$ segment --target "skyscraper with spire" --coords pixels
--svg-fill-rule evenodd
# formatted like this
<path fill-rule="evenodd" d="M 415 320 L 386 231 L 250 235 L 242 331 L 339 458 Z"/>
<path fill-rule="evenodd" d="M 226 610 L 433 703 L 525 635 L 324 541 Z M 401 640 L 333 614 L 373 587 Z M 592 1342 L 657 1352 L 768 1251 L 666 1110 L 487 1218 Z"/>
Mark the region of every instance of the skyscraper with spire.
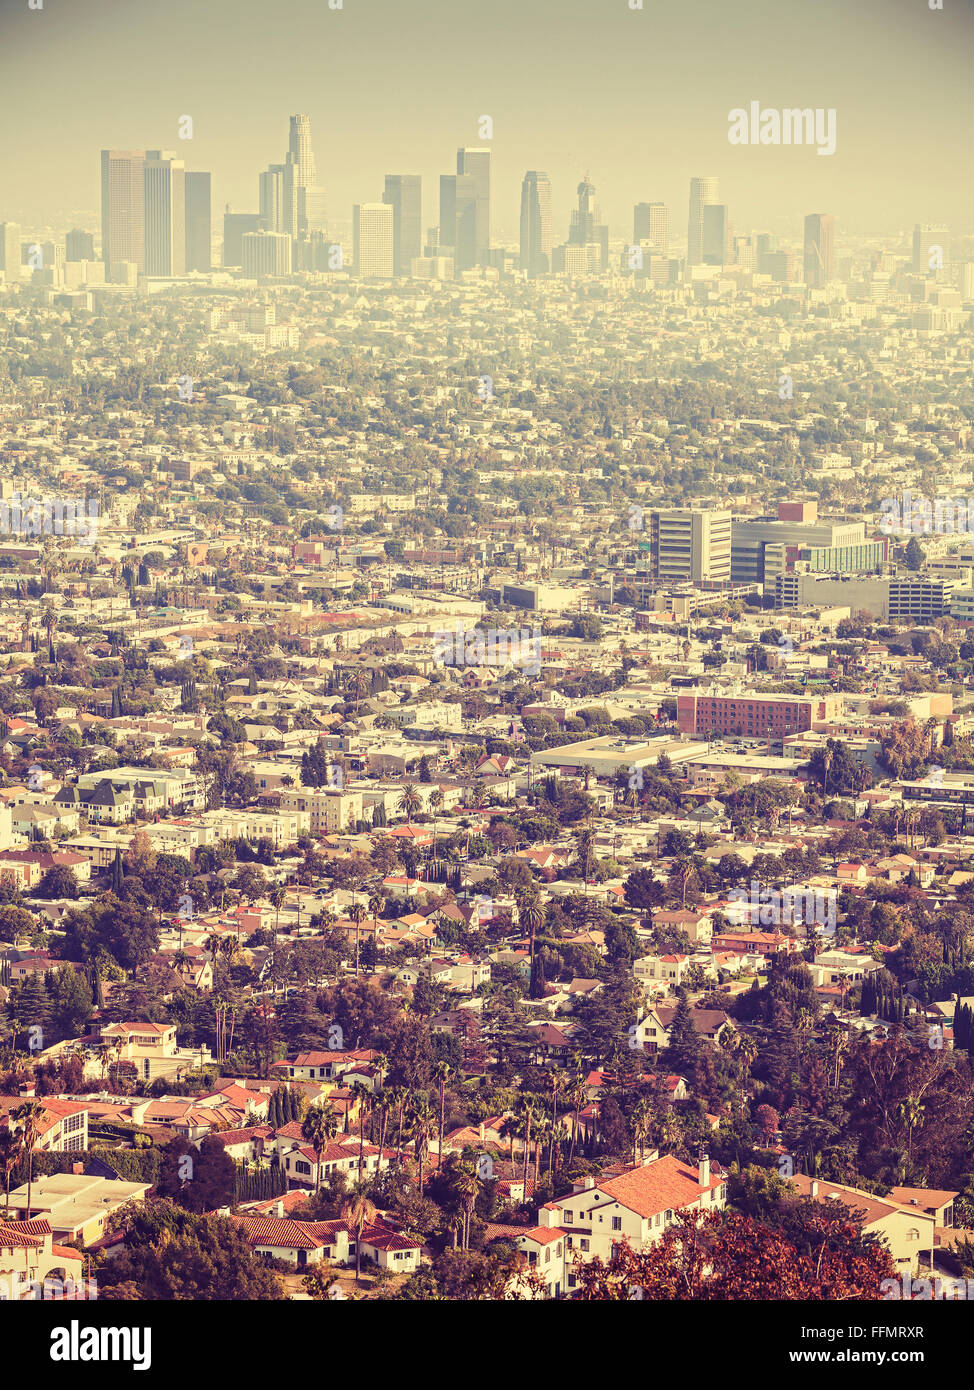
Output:
<path fill-rule="evenodd" d="M 608 225 L 602 223 L 600 210 L 595 201 L 595 188 L 587 172 L 577 187 L 578 207 L 572 212 L 567 245 L 579 247 L 599 247 L 598 267 L 601 271 L 608 267 L 608 242 L 609 232 Z"/>

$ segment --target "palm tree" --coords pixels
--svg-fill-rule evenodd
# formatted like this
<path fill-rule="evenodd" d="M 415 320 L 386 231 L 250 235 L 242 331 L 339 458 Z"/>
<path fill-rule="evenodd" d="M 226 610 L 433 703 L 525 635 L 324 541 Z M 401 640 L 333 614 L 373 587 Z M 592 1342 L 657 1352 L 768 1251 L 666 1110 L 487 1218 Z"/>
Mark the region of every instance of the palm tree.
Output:
<path fill-rule="evenodd" d="M 525 1190 L 525 1202 L 527 1198 L 528 1167 L 531 1138 L 531 1128 L 537 1106 L 535 1098 L 529 1093 L 519 1097 L 517 1103 L 517 1109 L 523 1119 L 525 1128 L 524 1137 L 524 1156 L 522 1178 Z"/>
<path fill-rule="evenodd" d="M 442 809 L 444 802 L 444 794 L 440 787 L 436 787 L 430 794 L 428 799 L 429 805 L 433 813 L 433 852 L 435 857 L 436 849 L 436 838 L 437 812 Z"/>
<path fill-rule="evenodd" d="M 389 1089 L 389 1102 L 391 1107 L 398 1110 L 398 1130 L 396 1164 L 397 1171 L 401 1165 L 403 1148 L 403 1135 L 405 1103 L 408 1095 L 406 1088 L 401 1086 L 397 1086 Z"/>
<path fill-rule="evenodd" d="M 430 1139 L 436 1127 L 436 1119 L 425 1093 L 419 1091 L 411 1103 L 411 1125 L 415 1155 L 418 1165 L 418 1182 L 419 1196 L 423 1197 L 424 1181 L 424 1166 L 429 1147 Z"/>
<path fill-rule="evenodd" d="M 572 1107 L 572 1126 L 568 1159 L 569 1168 L 573 1161 L 578 1131 L 580 1110 L 589 1096 L 581 1074 L 575 1074 L 567 1091 L 567 1099 Z"/>
<path fill-rule="evenodd" d="M 359 1136 L 360 1140 L 358 1173 L 361 1179 L 364 1175 L 364 1148 L 366 1117 L 366 1108 L 374 1097 L 371 1089 L 362 1082 L 355 1080 L 349 1088 L 351 1096 L 358 1101 L 359 1111 Z"/>
<path fill-rule="evenodd" d="M 6 1125 L 0 1132 L 0 1165 L 3 1169 L 5 1181 L 5 1203 L 4 1212 L 5 1216 L 9 1216 L 9 1197 L 11 1176 L 13 1171 L 19 1163 L 23 1147 L 22 1135 Z"/>
<path fill-rule="evenodd" d="M 400 812 L 404 813 L 408 821 L 422 807 L 422 798 L 414 783 L 405 783 L 397 800 L 397 805 Z"/>
<path fill-rule="evenodd" d="M 455 1178 L 454 1187 L 463 1204 L 462 1249 L 468 1251 L 472 1218 L 482 1184 L 476 1168 L 471 1165 L 462 1165 Z"/>
<path fill-rule="evenodd" d="M 337 1133 L 338 1126 L 335 1110 L 329 1101 L 324 1104 L 310 1107 L 302 1121 L 301 1130 L 302 1135 L 311 1145 L 315 1153 L 316 1161 L 315 1192 L 319 1192 L 322 1156 L 329 1142 Z"/>
<path fill-rule="evenodd" d="M 549 1152 L 547 1171 L 549 1176 L 552 1172 L 555 1149 L 555 1136 L 558 1125 L 558 1095 L 565 1090 L 568 1078 L 566 1073 L 556 1068 L 552 1068 L 549 1080 L 551 1089 L 552 1113 Z"/>
<path fill-rule="evenodd" d="M 433 1074 L 439 1083 L 439 1152 L 437 1168 L 442 1168 L 443 1158 L 445 1104 L 445 1091 L 446 1083 L 454 1073 L 454 1070 L 447 1061 L 440 1061 L 433 1067 Z"/>
<path fill-rule="evenodd" d="M 29 1099 L 11 1113 L 11 1117 L 20 1123 L 24 1149 L 27 1155 L 28 1174 L 27 1181 L 27 1204 L 26 1219 L 30 1219 L 33 1166 L 33 1148 L 38 1135 L 38 1119 L 43 1110 L 43 1104 L 35 1099 Z"/>
<path fill-rule="evenodd" d="M 280 911 L 286 900 L 286 888 L 282 885 L 278 885 L 273 888 L 268 896 L 271 905 L 276 910 L 275 933 L 279 932 Z"/>
<path fill-rule="evenodd" d="M 358 978 L 359 972 L 359 960 L 360 928 L 362 919 L 365 914 L 365 911 L 360 903 L 355 902 L 350 910 L 349 916 L 355 925 L 355 977 Z"/>
<path fill-rule="evenodd" d="M 364 1227 L 374 1221 L 378 1210 L 364 1192 L 355 1192 L 343 1205 L 341 1211 L 341 1218 L 356 1234 L 356 1278 L 360 1280 L 361 1270 L 361 1240 Z"/>
<path fill-rule="evenodd" d="M 535 895 L 528 903 L 520 915 L 529 931 L 529 956 L 531 972 L 530 977 L 532 985 L 534 984 L 534 961 L 536 936 L 537 930 L 545 923 L 546 915 L 539 895 Z"/>

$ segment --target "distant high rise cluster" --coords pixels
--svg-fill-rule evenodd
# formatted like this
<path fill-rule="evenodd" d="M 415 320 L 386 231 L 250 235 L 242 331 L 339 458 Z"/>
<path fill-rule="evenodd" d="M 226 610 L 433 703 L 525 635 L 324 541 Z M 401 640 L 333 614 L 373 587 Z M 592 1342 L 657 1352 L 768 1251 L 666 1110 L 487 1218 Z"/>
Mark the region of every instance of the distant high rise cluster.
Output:
<path fill-rule="evenodd" d="M 223 221 L 223 264 L 260 276 L 344 269 L 371 280 L 404 277 L 447 278 L 492 268 L 533 278 L 546 275 L 591 276 L 610 270 L 609 229 L 596 200 L 596 187 L 587 172 L 579 182 L 565 242 L 555 245 L 552 182 L 545 170 L 527 170 L 521 183 L 518 250 L 492 244 L 492 150 L 486 146 L 462 146 L 456 151 L 455 171 L 439 176 L 439 224 L 424 231 L 422 178 L 417 174 L 387 172 L 379 200 L 354 204 L 352 261 L 327 236 L 324 188 L 319 183 L 309 115 L 291 115 L 284 162 L 271 164 L 258 175 L 257 209 L 240 213 L 227 206 Z M 107 278 L 132 283 L 137 275 L 167 278 L 211 270 L 211 174 L 188 170 L 172 151 L 102 150 L 102 259 Z M 802 250 L 779 248 L 776 238 L 768 233 L 736 234 L 716 176 L 690 178 L 686 254 L 674 243 L 670 207 L 662 201 L 639 201 L 633 206 L 632 243 L 625 243 L 615 267 L 656 284 L 674 284 L 684 275 L 706 283 L 722 267 L 733 267 L 783 283 L 803 281 L 810 289 L 821 290 L 836 278 L 835 223 L 832 214 L 816 213 L 806 216 Z M 913 234 L 912 271 L 928 283 L 949 266 L 949 231 L 940 224 L 917 224 Z M 94 261 L 94 240 L 90 233 L 74 229 L 65 240 L 66 261 L 83 266 Z M 876 295 L 895 258 L 870 269 Z"/>
<path fill-rule="evenodd" d="M 122 282 L 130 280 L 133 271 L 156 277 L 180 277 L 193 271 L 208 272 L 211 268 L 210 233 L 210 173 L 187 173 L 184 162 L 169 150 L 103 150 L 101 156 L 102 259 L 108 280 Z M 89 258 L 68 255 L 68 260 Z"/>

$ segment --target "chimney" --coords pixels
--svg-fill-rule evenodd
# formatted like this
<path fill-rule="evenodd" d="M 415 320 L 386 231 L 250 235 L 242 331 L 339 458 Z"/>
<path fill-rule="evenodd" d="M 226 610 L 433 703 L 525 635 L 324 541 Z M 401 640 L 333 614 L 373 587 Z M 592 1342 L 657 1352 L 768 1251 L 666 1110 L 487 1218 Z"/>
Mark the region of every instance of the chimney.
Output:
<path fill-rule="evenodd" d="M 479 1125 L 479 1139 L 484 1142 L 485 1136 L 485 1125 L 482 1120 Z"/>
<path fill-rule="evenodd" d="M 701 1151 L 699 1155 L 698 1166 L 698 1182 L 701 1187 L 709 1187 L 710 1181 L 710 1164 L 709 1157 L 706 1151 Z"/>
<path fill-rule="evenodd" d="M 819 1189 L 819 1184 L 817 1180 L 812 1180 L 810 1183 L 810 1188 L 809 1192 L 811 1197 L 816 1199 Z"/>
<path fill-rule="evenodd" d="M 285 1205 L 282 1197 L 276 1204 L 276 1213 L 277 1217 L 282 1218 L 285 1216 Z"/>
<path fill-rule="evenodd" d="M 84 1174 L 84 1166 L 82 1162 L 73 1162 L 71 1170 L 72 1174 L 80 1176 Z"/>

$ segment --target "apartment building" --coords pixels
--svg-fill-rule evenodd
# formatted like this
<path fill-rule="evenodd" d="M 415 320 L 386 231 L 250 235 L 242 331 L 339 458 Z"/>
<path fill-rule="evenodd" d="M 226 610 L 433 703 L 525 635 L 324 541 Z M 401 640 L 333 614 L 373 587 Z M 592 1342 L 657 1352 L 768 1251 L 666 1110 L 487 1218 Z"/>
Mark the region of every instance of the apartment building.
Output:
<path fill-rule="evenodd" d="M 654 578 L 666 581 L 688 580 L 696 584 L 727 583 L 731 580 L 732 520 L 730 511 L 693 509 L 654 509 L 648 512 L 646 519 L 651 572 Z"/>
<path fill-rule="evenodd" d="M 677 722 L 681 733 L 695 737 L 706 736 L 710 733 L 780 737 L 810 730 L 816 721 L 833 719 L 838 716 L 843 706 L 842 695 L 803 697 L 750 692 L 722 695 L 677 694 Z"/>

